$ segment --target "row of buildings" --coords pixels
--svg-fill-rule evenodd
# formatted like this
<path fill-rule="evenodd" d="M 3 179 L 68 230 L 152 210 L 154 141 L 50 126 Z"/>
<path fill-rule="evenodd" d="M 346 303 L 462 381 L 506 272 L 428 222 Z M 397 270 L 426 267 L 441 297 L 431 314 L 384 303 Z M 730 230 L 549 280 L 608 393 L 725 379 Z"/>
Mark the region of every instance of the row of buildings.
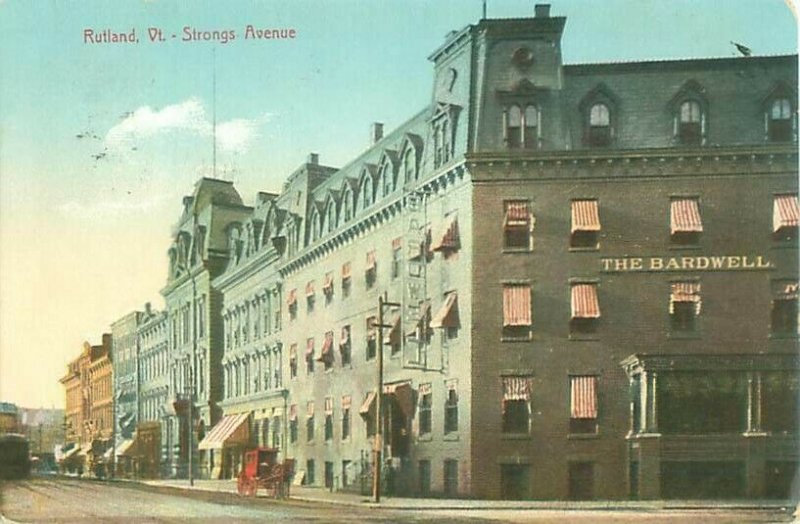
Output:
<path fill-rule="evenodd" d="M 244 446 L 277 447 L 280 457 L 293 459 L 302 482 L 341 490 L 370 485 L 375 448 L 383 450 L 382 472 L 392 493 L 511 499 L 762 498 L 789 498 L 798 467 L 798 283 L 797 56 L 777 56 L 564 65 L 560 45 L 565 18 L 550 16 L 548 5 L 537 5 L 533 17 L 483 20 L 451 34 L 433 54 L 432 102 L 390 134 L 373 124 L 370 146 L 343 168 L 326 167 L 314 153 L 286 180 L 280 193 L 262 192 L 247 206 L 230 181 L 203 178 L 184 200 L 169 253 L 164 311 L 135 311 L 112 324 L 110 354 L 114 375 L 114 413 L 109 416 L 104 403 L 89 416 L 73 404 L 87 399 L 78 365 L 65 380 L 68 416 L 86 439 L 111 438 L 103 429 L 114 419 L 118 443 L 137 475 L 186 477 L 190 463 L 199 477 L 224 478 L 236 475 Z M 82 357 L 92 370 L 95 348 L 87 346 Z"/>

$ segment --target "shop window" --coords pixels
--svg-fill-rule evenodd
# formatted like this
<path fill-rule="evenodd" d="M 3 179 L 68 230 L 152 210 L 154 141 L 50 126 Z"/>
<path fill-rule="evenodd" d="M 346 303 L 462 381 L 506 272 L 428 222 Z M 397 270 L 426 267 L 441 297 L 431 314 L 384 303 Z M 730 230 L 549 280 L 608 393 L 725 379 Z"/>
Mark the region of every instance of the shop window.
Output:
<path fill-rule="evenodd" d="M 800 206 L 798 206 L 798 197 L 796 193 L 794 194 L 785 194 L 775 195 L 773 202 L 773 237 L 776 241 L 787 242 L 797 240 L 798 226 L 800 223 Z"/>
<path fill-rule="evenodd" d="M 772 101 L 768 115 L 768 136 L 770 141 L 777 142 L 785 142 L 793 140 L 794 133 L 793 122 L 794 113 L 792 109 L 792 104 L 788 98 L 780 98 Z"/>
<path fill-rule="evenodd" d="M 658 413 L 658 431 L 664 434 L 698 434 L 741 433 L 747 429 L 747 382 L 742 373 L 695 371 L 685 372 L 663 372 L 658 374 L 656 386 L 656 402 Z"/>
<path fill-rule="evenodd" d="M 581 199 L 571 201 L 571 226 L 570 247 L 575 248 L 597 248 L 599 235 L 601 228 L 598 207 L 598 201 L 595 199 Z"/>
<path fill-rule="evenodd" d="M 671 329 L 675 332 L 692 332 L 697 330 L 697 319 L 701 310 L 700 282 L 675 282 L 671 284 L 671 292 L 669 306 L 669 310 L 671 322 Z"/>
<path fill-rule="evenodd" d="M 690 198 L 673 198 L 670 202 L 670 239 L 672 244 L 684 246 L 698 244 L 703 228 L 699 207 L 699 199 L 692 197 Z"/>
<path fill-rule="evenodd" d="M 522 200 L 517 201 L 506 201 L 504 204 L 505 210 L 503 228 L 503 247 L 507 250 L 519 250 L 528 251 L 532 249 L 533 218 L 530 211 L 530 201 Z"/>
<path fill-rule="evenodd" d="M 531 399 L 531 386 L 532 378 L 525 376 L 507 376 L 502 378 L 503 389 L 502 410 L 502 432 L 507 433 L 528 434 L 530 429 Z"/>
<path fill-rule="evenodd" d="M 447 398 L 445 404 L 445 408 L 444 433 L 446 434 L 456 432 L 458 431 L 458 395 L 456 389 L 455 384 L 449 384 L 447 390 Z"/>
<path fill-rule="evenodd" d="M 777 289 L 773 289 L 773 298 L 771 306 L 771 332 L 776 335 L 798 335 L 798 282 L 779 282 L 774 285 Z"/>
<path fill-rule="evenodd" d="M 432 392 L 430 384 L 421 384 L 418 391 L 419 397 L 419 435 L 425 435 L 430 434 L 432 430 Z"/>
<path fill-rule="evenodd" d="M 587 145 L 594 147 L 603 147 L 608 146 L 611 142 L 612 132 L 609 108 L 605 103 L 597 103 L 592 105 L 589 111 L 587 135 Z"/>
<path fill-rule="evenodd" d="M 600 310 L 596 283 L 575 283 L 571 285 L 571 311 L 570 330 L 571 334 L 591 334 L 596 332 L 600 317 Z"/>
<path fill-rule="evenodd" d="M 705 130 L 705 119 L 700 102 L 693 100 L 686 100 L 681 103 L 679 107 L 678 120 L 678 139 L 681 144 L 686 145 L 697 146 L 702 144 L 704 140 Z"/>
<path fill-rule="evenodd" d="M 570 433 L 574 434 L 597 433 L 597 376 L 570 376 Z"/>
<path fill-rule="evenodd" d="M 526 340 L 530 339 L 532 328 L 532 303 L 531 286 L 527 284 L 508 284 L 503 286 L 503 324 L 502 335 L 503 339 L 514 340 Z"/>
<path fill-rule="evenodd" d="M 762 394 L 761 407 L 761 429 L 774 434 L 797 434 L 800 429 L 800 376 L 797 372 L 779 371 L 763 372 L 761 376 L 761 390 Z"/>
<path fill-rule="evenodd" d="M 324 464 L 324 484 L 325 488 L 332 490 L 334 483 L 334 466 L 333 462 L 327 461 Z"/>

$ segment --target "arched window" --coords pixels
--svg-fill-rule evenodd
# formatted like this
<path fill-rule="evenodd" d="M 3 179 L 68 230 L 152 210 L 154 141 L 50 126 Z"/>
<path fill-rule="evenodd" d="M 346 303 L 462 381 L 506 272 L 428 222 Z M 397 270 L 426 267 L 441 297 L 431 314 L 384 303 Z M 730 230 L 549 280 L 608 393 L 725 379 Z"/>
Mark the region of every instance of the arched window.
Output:
<path fill-rule="evenodd" d="M 508 110 L 507 114 L 506 135 L 506 143 L 509 148 L 518 148 L 521 144 L 521 136 L 522 114 L 518 105 L 512 105 Z"/>
<path fill-rule="evenodd" d="M 311 215 L 309 234 L 309 243 L 314 241 L 318 238 L 320 231 L 320 221 L 319 216 L 315 208 Z"/>
<path fill-rule="evenodd" d="M 368 208 L 373 202 L 373 185 L 371 177 L 367 172 L 363 178 L 361 190 L 362 210 Z"/>
<path fill-rule="evenodd" d="M 336 215 L 335 202 L 330 199 L 327 208 L 327 219 L 326 217 L 327 225 L 327 232 L 331 232 L 335 229 L 337 225 L 336 220 Z"/>
<path fill-rule="evenodd" d="M 793 137 L 793 115 L 791 103 L 788 98 L 780 98 L 773 101 L 769 110 L 768 133 L 769 140 L 778 142 L 783 141 L 790 141 Z"/>
<path fill-rule="evenodd" d="M 344 189 L 341 205 L 342 207 L 341 214 L 343 222 L 347 222 L 352 218 L 353 214 L 353 193 L 349 186 Z"/>
<path fill-rule="evenodd" d="M 391 166 L 388 164 L 384 164 L 381 170 L 380 176 L 382 187 L 382 196 L 388 196 L 394 189 L 393 179 Z"/>
<path fill-rule="evenodd" d="M 411 182 L 417 179 L 416 161 L 414 152 L 412 148 L 408 147 L 405 153 L 403 160 L 403 165 L 404 179 L 406 183 Z"/>
<path fill-rule="evenodd" d="M 589 145 L 599 147 L 610 145 L 611 137 L 610 112 L 608 106 L 603 103 L 597 103 L 591 106 L 589 113 L 588 140 Z"/>
<path fill-rule="evenodd" d="M 536 106 L 529 105 L 525 108 L 524 117 L 524 138 L 525 148 L 533 149 L 538 148 L 539 136 L 539 112 Z"/>
<path fill-rule="evenodd" d="M 705 132 L 705 120 L 700 103 L 695 100 L 686 100 L 680 104 L 678 119 L 678 136 L 680 143 L 688 145 L 701 145 Z"/>

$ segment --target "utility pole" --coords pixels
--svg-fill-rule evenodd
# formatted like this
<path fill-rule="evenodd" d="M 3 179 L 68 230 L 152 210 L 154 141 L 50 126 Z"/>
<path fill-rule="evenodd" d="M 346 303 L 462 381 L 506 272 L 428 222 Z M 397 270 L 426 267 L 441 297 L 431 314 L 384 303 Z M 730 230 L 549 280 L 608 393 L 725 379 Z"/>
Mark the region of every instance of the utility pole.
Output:
<path fill-rule="evenodd" d="M 384 295 L 379 297 L 378 308 L 377 335 L 376 346 L 377 344 L 377 374 L 376 419 L 375 456 L 373 476 L 373 496 L 376 503 L 380 503 L 383 447 L 383 409 L 382 411 L 383 397 L 384 367 L 383 356 L 383 328 L 391 328 L 392 326 L 384 324 L 384 307 L 400 307 L 401 304 L 387 301 L 387 295 L 385 292 Z"/>

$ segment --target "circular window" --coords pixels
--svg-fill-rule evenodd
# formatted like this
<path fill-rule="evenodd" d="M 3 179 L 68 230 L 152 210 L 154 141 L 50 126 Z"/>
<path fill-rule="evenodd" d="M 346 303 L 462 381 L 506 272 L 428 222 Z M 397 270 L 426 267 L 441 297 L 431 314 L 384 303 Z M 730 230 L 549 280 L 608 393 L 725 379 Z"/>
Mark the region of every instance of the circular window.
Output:
<path fill-rule="evenodd" d="M 512 58 L 512 62 L 519 67 L 525 67 L 529 66 L 533 63 L 534 59 L 532 50 L 526 47 L 520 47 L 513 52 Z"/>

